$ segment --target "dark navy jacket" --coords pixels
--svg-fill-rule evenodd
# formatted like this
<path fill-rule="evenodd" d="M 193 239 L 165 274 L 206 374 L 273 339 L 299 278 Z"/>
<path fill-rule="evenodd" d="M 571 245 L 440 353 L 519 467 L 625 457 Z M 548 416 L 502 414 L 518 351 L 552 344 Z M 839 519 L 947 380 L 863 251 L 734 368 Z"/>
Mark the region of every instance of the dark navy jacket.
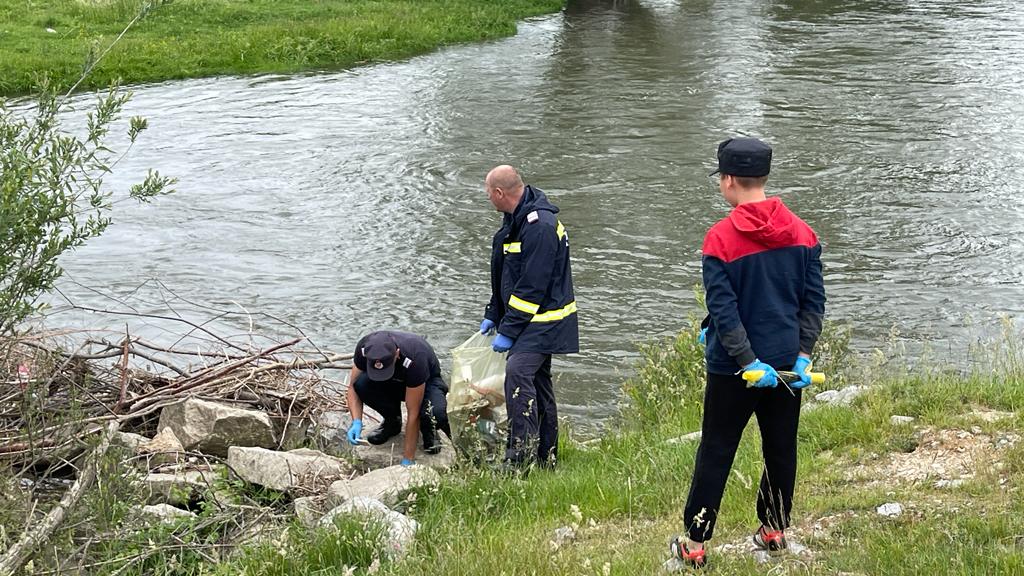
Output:
<path fill-rule="evenodd" d="M 509 353 L 530 352 L 553 354 L 579 352 L 578 323 L 570 264 L 568 235 L 556 216 L 559 209 L 550 203 L 541 190 L 526 185 L 522 198 L 513 213 L 504 215 L 502 226 L 492 239 L 491 276 L 492 296 L 484 315 L 498 325 L 498 332 L 515 340 Z"/>
<path fill-rule="evenodd" d="M 772 197 L 764 201 L 740 205 L 710 229 L 705 238 L 703 248 L 703 278 L 709 317 L 705 354 L 708 373 L 733 374 L 757 358 L 779 370 L 793 366 L 799 352 L 812 353 L 821 331 L 826 300 L 821 265 L 821 247 L 813 230 L 786 207 L 778 197 Z"/>

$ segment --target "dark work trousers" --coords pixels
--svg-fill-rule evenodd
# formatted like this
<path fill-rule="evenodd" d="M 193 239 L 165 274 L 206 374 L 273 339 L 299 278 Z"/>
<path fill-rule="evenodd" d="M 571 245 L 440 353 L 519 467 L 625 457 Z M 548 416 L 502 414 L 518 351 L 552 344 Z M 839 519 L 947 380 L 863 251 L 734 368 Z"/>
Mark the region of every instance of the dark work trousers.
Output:
<path fill-rule="evenodd" d="M 377 382 L 370 380 L 366 373 L 361 373 L 354 383 L 356 393 L 362 402 L 376 411 L 388 422 L 401 421 L 401 405 L 405 399 L 406 387 L 404 383 L 395 381 Z M 442 430 L 451 438 L 451 432 L 447 413 L 446 388 L 442 377 L 432 377 L 426 383 L 423 401 L 420 408 L 420 427 L 425 439 L 434 438 L 433 430 Z"/>
<path fill-rule="evenodd" d="M 551 354 L 524 352 L 510 354 L 507 360 L 505 378 L 506 405 L 509 422 L 509 429 L 505 460 L 514 464 L 528 464 L 535 459 L 540 465 L 553 465 L 557 457 L 558 428 L 557 411 L 551 375 Z"/>
<path fill-rule="evenodd" d="M 802 390 L 793 390 L 781 383 L 774 388 L 747 388 L 744 380 L 739 375 L 721 375 L 708 373 L 705 393 L 702 436 L 696 456 L 696 462 L 689 494 L 684 511 L 684 525 L 691 540 L 701 542 L 711 539 L 727 480 L 744 429 L 752 413 L 756 415 L 762 439 L 764 466 L 757 499 L 757 514 L 762 524 L 772 529 L 781 530 L 789 526 L 797 463 L 797 436 Z"/>

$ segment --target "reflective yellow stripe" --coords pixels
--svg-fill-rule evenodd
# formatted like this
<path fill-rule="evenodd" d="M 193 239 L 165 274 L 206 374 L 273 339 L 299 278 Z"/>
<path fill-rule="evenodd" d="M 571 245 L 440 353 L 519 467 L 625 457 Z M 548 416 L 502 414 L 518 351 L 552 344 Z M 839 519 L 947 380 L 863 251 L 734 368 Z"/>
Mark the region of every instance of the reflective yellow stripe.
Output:
<path fill-rule="evenodd" d="M 562 308 L 561 309 L 553 310 L 540 314 L 535 314 L 531 321 L 532 322 L 551 322 L 561 320 L 572 314 L 577 312 L 577 306 L 575 300 Z"/>
<path fill-rule="evenodd" d="M 562 223 L 559 220 L 557 223 L 556 234 L 559 239 L 564 238 L 562 237 L 567 237 L 565 228 Z"/>
<path fill-rule="evenodd" d="M 510 296 L 509 303 L 510 306 L 515 309 L 530 314 L 536 314 L 539 309 L 539 305 L 528 302 L 517 297 L 514 294 Z"/>
<path fill-rule="evenodd" d="M 515 242 L 511 243 L 507 243 L 503 244 L 504 252 L 505 254 L 512 253 L 521 253 L 521 242 Z"/>

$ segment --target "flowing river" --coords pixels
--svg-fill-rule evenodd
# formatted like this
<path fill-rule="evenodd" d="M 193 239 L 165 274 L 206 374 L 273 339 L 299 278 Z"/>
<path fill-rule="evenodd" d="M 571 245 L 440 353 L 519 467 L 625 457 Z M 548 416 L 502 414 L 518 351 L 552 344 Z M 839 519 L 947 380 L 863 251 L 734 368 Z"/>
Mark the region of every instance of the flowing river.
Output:
<path fill-rule="evenodd" d="M 61 291 L 79 305 L 124 309 L 110 295 L 146 312 L 163 313 L 188 301 L 238 313 L 215 321 L 222 331 L 246 332 L 250 313 L 264 313 L 301 328 L 322 347 L 345 351 L 366 331 L 387 327 L 424 333 L 444 357 L 478 326 L 488 295 L 489 242 L 500 221 L 483 192 L 482 178 L 494 164 L 512 163 L 559 206 L 572 243 L 583 352 L 556 363 L 556 386 L 564 413 L 579 422 L 599 420 L 615 411 L 621 383 L 638 358 L 637 343 L 677 333 L 697 310 L 693 288 L 700 282 L 700 245 L 705 230 L 728 211 L 708 173 L 714 168 L 716 143 L 733 134 L 759 135 L 774 144 L 776 158 L 768 187 L 814 227 L 823 241 L 830 318 L 849 323 L 858 348 L 881 346 L 894 325 L 903 335 L 957 352 L 992 328 L 1001 313 L 1018 318 L 1024 311 L 1024 43 L 1024 5 L 1012 0 L 951 1 L 575 1 L 561 14 L 524 22 L 515 38 L 453 47 L 410 60 L 326 74 L 202 79 L 138 87 L 127 113 L 148 116 L 151 127 L 107 182 L 124 187 L 152 167 L 180 179 L 176 193 L 147 205 L 119 204 L 112 228 L 66 259 Z M 105 322 L 123 334 L 123 318 L 63 315 L 68 324 Z M 164 325 L 134 322 L 131 331 L 159 338 Z"/>

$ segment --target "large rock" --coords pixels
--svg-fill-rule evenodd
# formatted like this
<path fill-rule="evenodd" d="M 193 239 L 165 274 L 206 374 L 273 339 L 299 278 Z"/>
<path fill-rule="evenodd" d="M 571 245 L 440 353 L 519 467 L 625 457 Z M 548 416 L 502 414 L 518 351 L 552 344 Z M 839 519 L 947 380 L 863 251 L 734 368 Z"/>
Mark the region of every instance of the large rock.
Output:
<path fill-rule="evenodd" d="M 276 446 L 273 424 L 269 415 L 264 412 L 242 409 L 218 403 L 191 398 L 164 408 L 160 414 L 159 429 L 170 427 L 186 450 L 196 450 L 216 456 L 226 456 L 230 446 L 253 446 L 267 448 Z"/>
<path fill-rule="evenodd" d="M 285 491 L 301 488 L 312 490 L 321 489 L 337 479 L 350 473 L 352 468 L 347 462 L 310 449 L 298 449 L 287 452 L 278 452 L 256 447 L 231 446 L 228 450 L 227 464 L 245 481 L 276 490 Z"/>
<path fill-rule="evenodd" d="M 401 559 L 411 551 L 419 525 L 416 521 L 402 514 L 392 510 L 381 501 L 370 498 L 361 497 L 350 500 L 328 512 L 320 521 L 320 525 L 325 528 L 334 526 L 335 520 L 341 516 L 355 516 L 369 519 L 381 523 L 386 529 L 384 536 L 384 552 L 393 560 Z"/>
<path fill-rule="evenodd" d="M 343 445 L 360 469 L 366 471 L 388 467 L 399 464 L 403 458 L 404 444 L 404 434 L 399 434 L 393 440 L 380 445 L 362 444 L 353 447 L 346 441 Z M 449 470 L 455 465 L 456 455 L 454 447 L 449 439 L 444 434 L 440 432 L 441 452 L 435 455 L 428 454 L 418 447 L 415 457 L 416 463 L 441 471 Z"/>
<path fill-rule="evenodd" d="M 346 433 L 351 423 L 351 415 L 346 411 L 327 411 L 318 416 L 313 426 L 315 432 L 313 435 L 316 439 L 318 446 L 325 449 L 330 448 L 332 452 L 344 449 L 344 446 L 348 444 L 346 440 Z"/>
<path fill-rule="evenodd" d="M 408 466 L 410 467 L 393 466 L 372 471 L 351 480 L 340 480 L 331 484 L 328 493 L 328 506 L 336 506 L 356 498 L 372 498 L 388 504 L 395 504 L 403 493 L 424 486 L 435 486 L 440 483 L 440 476 L 434 469 L 420 465 Z"/>
<path fill-rule="evenodd" d="M 147 501 L 151 504 L 159 504 L 184 505 L 196 499 L 203 493 L 212 488 L 216 476 L 215 472 L 189 470 L 172 473 L 153 473 L 146 475 L 143 479 L 148 494 Z"/>

